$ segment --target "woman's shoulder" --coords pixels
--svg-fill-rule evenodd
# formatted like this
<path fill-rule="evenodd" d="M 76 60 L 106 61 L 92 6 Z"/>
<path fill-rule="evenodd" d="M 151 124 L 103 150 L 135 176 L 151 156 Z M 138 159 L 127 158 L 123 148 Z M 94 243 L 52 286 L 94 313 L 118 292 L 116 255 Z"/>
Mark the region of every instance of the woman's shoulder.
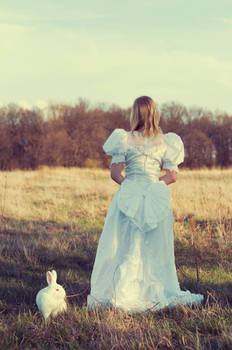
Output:
<path fill-rule="evenodd" d="M 126 143 L 128 138 L 129 132 L 124 129 L 120 128 L 115 128 L 110 135 L 109 138 L 110 139 L 120 143 L 123 142 L 121 143 Z"/>
<path fill-rule="evenodd" d="M 121 128 L 116 128 L 109 134 L 108 139 L 109 140 L 119 140 L 126 137 L 128 133 L 127 131 Z"/>
<path fill-rule="evenodd" d="M 184 160 L 184 146 L 182 140 L 180 136 L 173 132 L 168 132 L 170 133 L 164 134 L 164 135 L 166 143 L 166 150 L 163 156 L 163 169 L 176 170 L 174 171 L 178 172 L 178 165 L 182 163 Z"/>
<path fill-rule="evenodd" d="M 126 140 L 127 134 L 126 130 L 118 128 L 114 129 L 105 142 L 103 146 L 103 150 L 106 151 L 104 152 L 110 155 L 117 152 L 121 151 L 125 152 L 126 144 Z"/>
<path fill-rule="evenodd" d="M 173 132 L 170 132 L 163 134 L 165 138 L 165 139 L 170 140 L 174 140 L 181 139 L 181 137 L 177 134 Z"/>
<path fill-rule="evenodd" d="M 120 128 L 115 128 L 112 132 L 112 134 L 117 135 L 119 135 L 126 136 L 129 132 L 124 129 Z"/>
<path fill-rule="evenodd" d="M 164 134 L 165 142 L 166 140 L 167 145 L 175 147 L 180 147 L 183 143 L 181 137 L 177 134 L 173 132 L 169 132 Z"/>

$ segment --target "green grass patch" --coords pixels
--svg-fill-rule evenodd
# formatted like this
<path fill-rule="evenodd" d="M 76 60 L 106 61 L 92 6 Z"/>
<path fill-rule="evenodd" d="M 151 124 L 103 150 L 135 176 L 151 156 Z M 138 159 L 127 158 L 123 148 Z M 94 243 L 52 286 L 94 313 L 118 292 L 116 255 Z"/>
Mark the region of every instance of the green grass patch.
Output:
<path fill-rule="evenodd" d="M 0 226 L 1 257 L 0 272 L 0 349 L 44 349 L 107 349 L 193 349 L 232 349 L 232 281 L 231 276 L 232 260 L 230 232 L 226 232 L 226 238 L 206 235 L 203 226 L 198 227 L 193 240 L 190 223 L 185 221 L 176 223 L 176 236 L 175 249 L 178 274 L 181 288 L 205 294 L 205 301 L 200 305 L 192 307 L 183 306 L 154 313 L 131 315 L 117 310 L 91 311 L 83 310 L 89 290 L 89 283 L 98 241 L 103 225 L 103 216 L 90 219 L 80 219 L 78 223 L 73 224 L 53 221 L 33 221 L 8 219 L 2 222 Z M 57 317 L 45 325 L 35 303 L 35 298 L 37 291 L 46 286 L 46 270 L 56 269 L 58 274 L 58 282 L 64 286 L 68 295 L 79 293 L 79 295 L 69 299 L 68 312 Z"/>

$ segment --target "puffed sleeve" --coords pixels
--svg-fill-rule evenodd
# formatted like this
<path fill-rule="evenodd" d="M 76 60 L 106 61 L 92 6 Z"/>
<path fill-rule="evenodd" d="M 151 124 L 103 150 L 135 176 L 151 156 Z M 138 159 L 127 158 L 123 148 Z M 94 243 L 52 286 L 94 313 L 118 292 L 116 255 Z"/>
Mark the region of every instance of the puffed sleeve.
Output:
<path fill-rule="evenodd" d="M 184 146 L 181 137 L 174 133 L 169 133 L 165 134 L 166 150 L 163 157 L 162 162 L 162 168 L 164 169 L 173 170 L 177 172 L 178 172 L 178 165 L 182 163 L 184 160 Z"/>
<path fill-rule="evenodd" d="M 111 160 L 110 169 L 112 165 L 114 163 L 116 163 L 125 162 L 126 150 L 127 150 L 126 141 L 126 131 L 123 129 L 115 129 L 111 134 L 106 141 L 103 146 L 103 149 L 106 154 L 112 156 L 112 162 Z"/>

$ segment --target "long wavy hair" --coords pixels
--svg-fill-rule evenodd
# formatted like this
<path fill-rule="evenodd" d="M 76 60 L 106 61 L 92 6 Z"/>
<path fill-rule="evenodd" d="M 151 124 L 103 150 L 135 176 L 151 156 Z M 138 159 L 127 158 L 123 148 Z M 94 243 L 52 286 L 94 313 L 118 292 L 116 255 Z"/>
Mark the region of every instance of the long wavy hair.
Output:
<path fill-rule="evenodd" d="M 151 137 L 159 134 L 163 132 L 159 126 L 159 122 L 160 118 L 157 110 L 155 102 L 149 97 L 147 96 L 141 96 L 134 101 L 131 111 L 130 118 L 130 124 L 132 133 L 140 129 L 143 129 L 142 134 L 147 137 Z"/>

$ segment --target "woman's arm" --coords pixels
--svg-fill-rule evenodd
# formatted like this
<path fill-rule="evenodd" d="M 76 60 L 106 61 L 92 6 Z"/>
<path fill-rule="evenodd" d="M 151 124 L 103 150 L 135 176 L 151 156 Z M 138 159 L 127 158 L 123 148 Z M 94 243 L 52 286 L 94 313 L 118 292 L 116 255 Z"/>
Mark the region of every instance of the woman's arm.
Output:
<path fill-rule="evenodd" d="M 116 183 L 121 184 L 125 178 L 123 177 L 121 173 L 124 165 L 124 162 L 120 162 L 122 163 L 113 163 L 111 166 L 111 177 Z"/>
<path fill-rule="evenodd" d="M 177 179 L 178 175 L 176 171 L 166 170 L 166 174 L 160 177 L 159 180 L 159 181 L 163 181 L 168 185 L 177 181 Z"/>

